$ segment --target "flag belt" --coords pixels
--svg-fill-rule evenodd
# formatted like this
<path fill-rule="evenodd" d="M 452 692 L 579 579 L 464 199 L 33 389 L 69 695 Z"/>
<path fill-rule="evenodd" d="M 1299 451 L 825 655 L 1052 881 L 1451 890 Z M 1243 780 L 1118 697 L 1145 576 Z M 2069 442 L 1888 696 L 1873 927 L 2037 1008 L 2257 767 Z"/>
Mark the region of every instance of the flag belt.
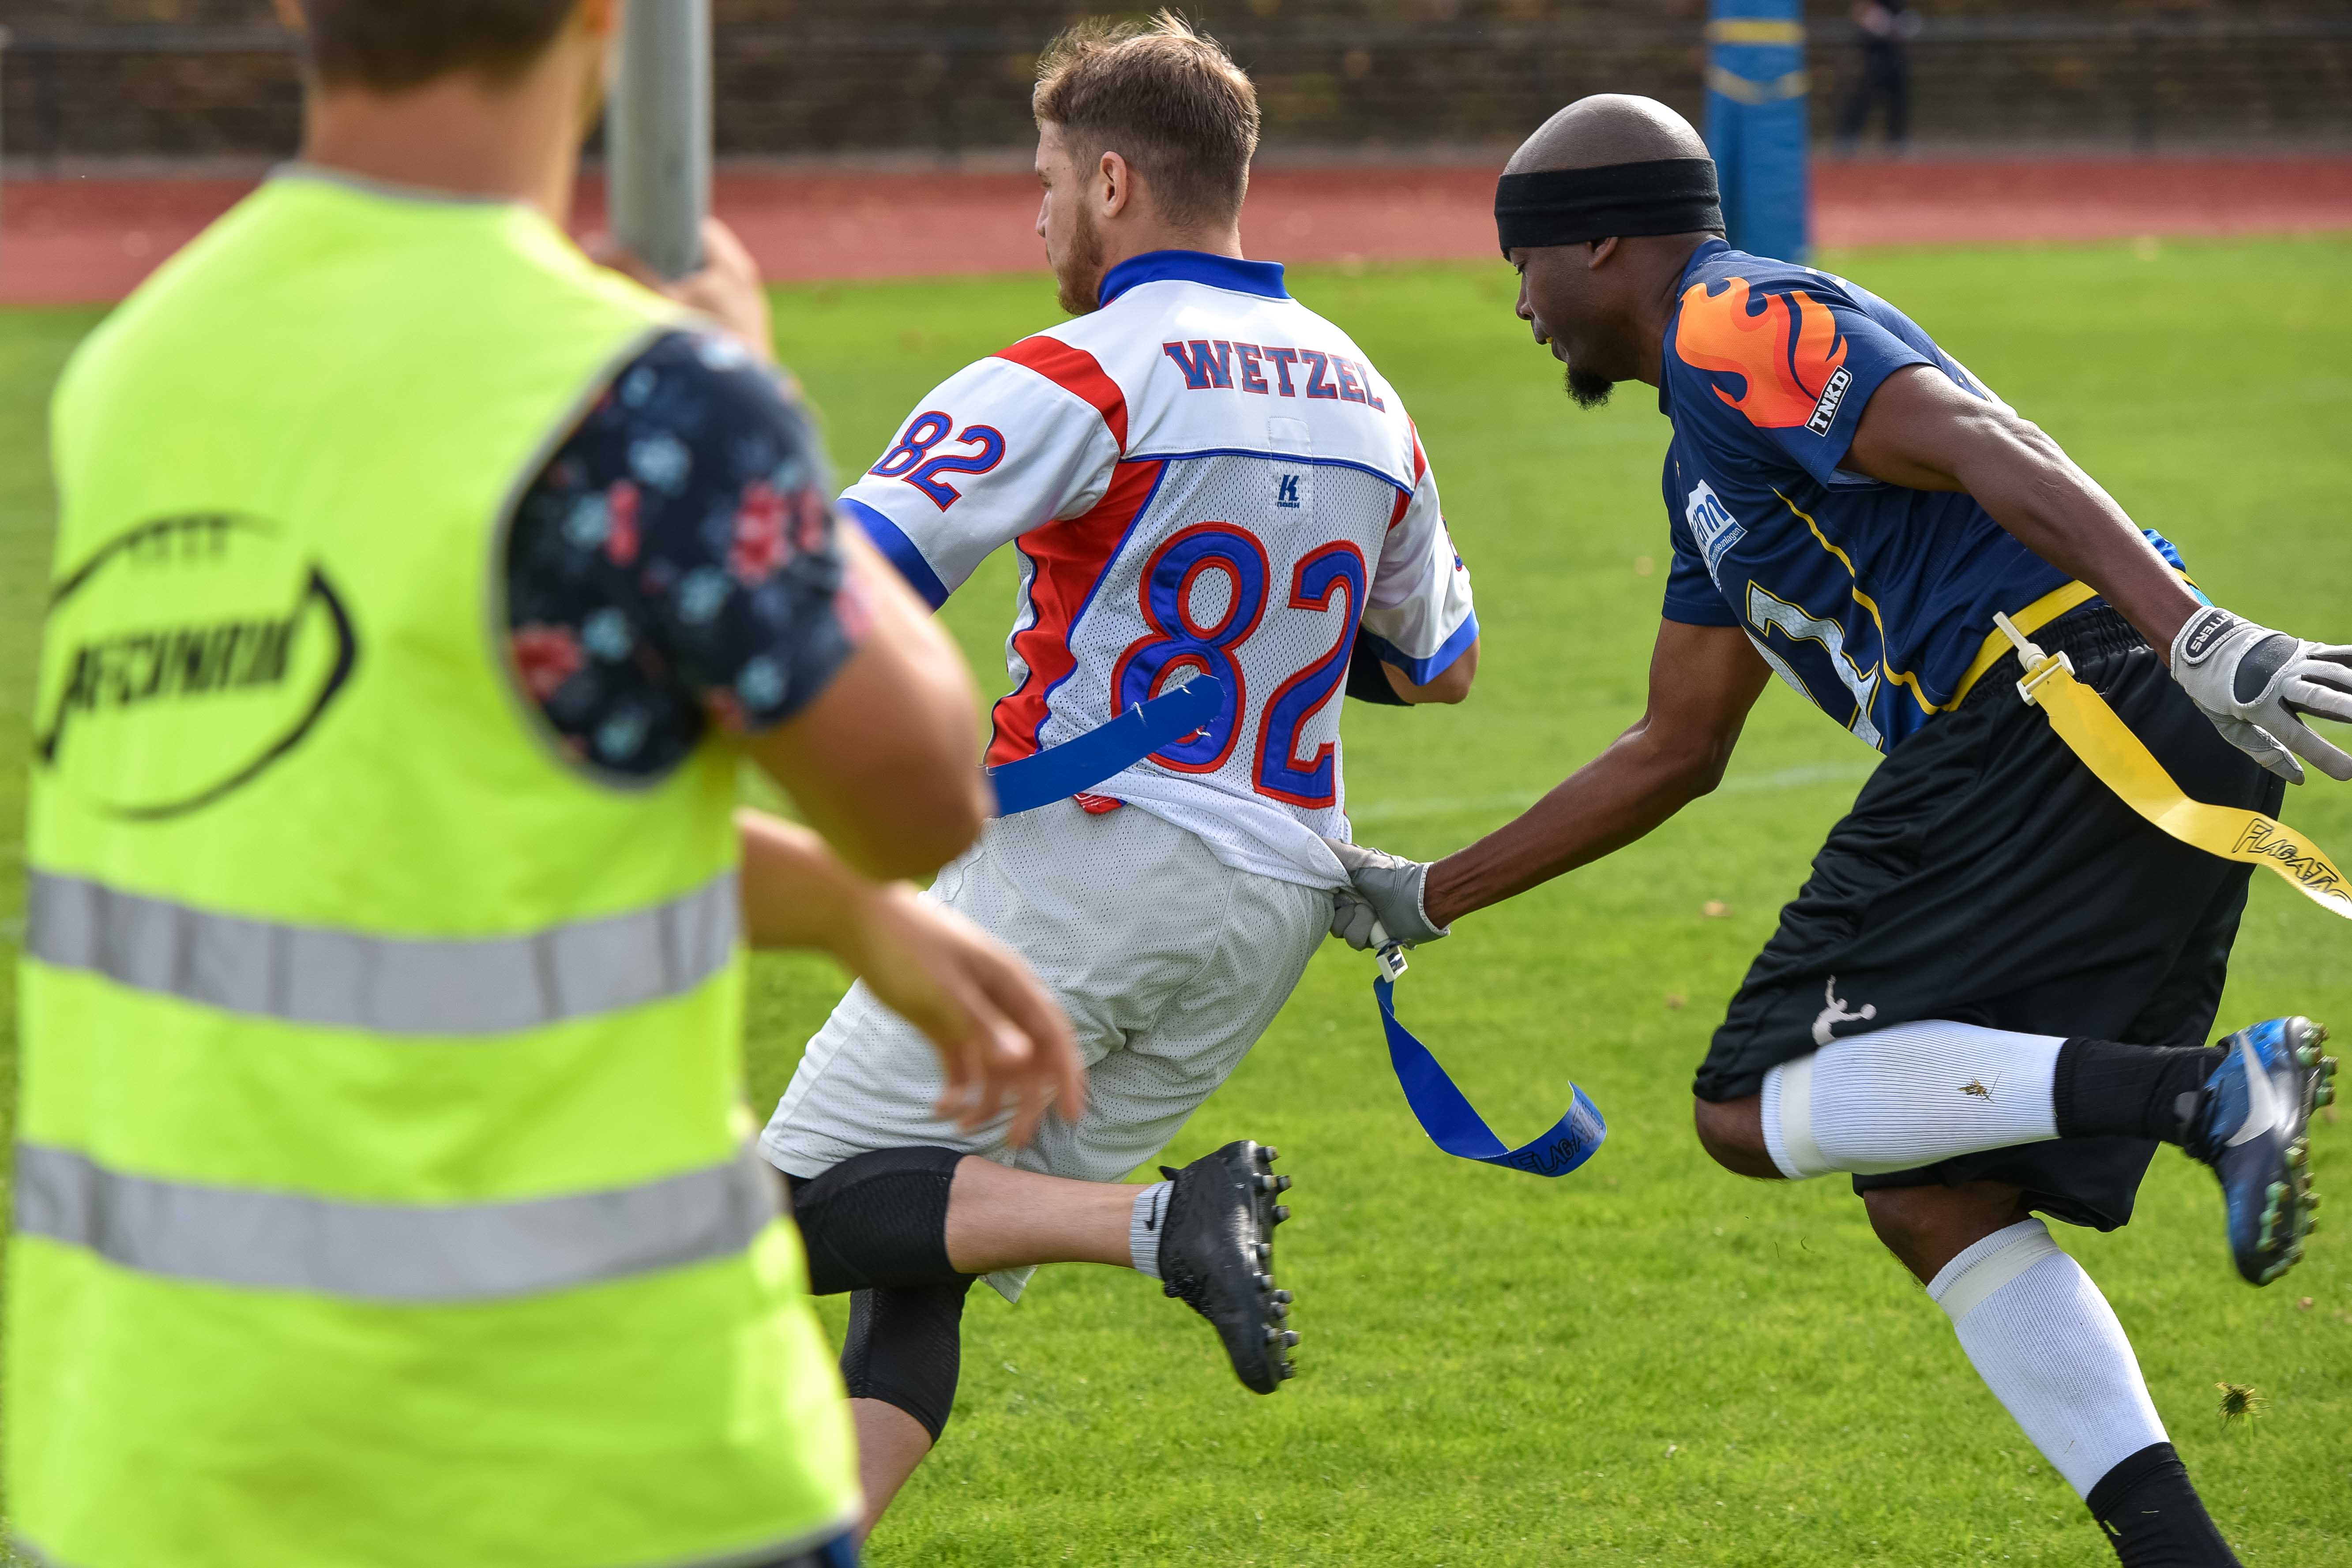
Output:
<path fill-rule="evenodd" d="M 2267 816 L 2241 807 L 2227 807 L 2193 800 L 2096 691 L 2077 680 L 2072 659 L 2064 653 L 2047 654 L 2002 615 L 1995 620 L 2016 648 L 2025 676 L 2016 685 L 2023 701 L 2044 711 L 2057 733 L 2080 761 L 2137 814 L 2167 836 L 2221 858 L 2267 867 L 2331 913 L 2352 919 L 2352 882 L 2308 837 Z"/>
<path fill-rule="evenodd" d="M 2025 674 L 2016 686 L 2024 702 L 2042 709 L 2068 749 L 2133 811 L 2167 836 L 2221 858 L 2267 867 L 2331 913 L 2352 919 L 2352 883 L 2310 838 L 2264 814 L 2192 800 L 2096 691 L 2078 681 L 2069 655 L 2043 651 L 2004 614 L 1995 621 L 2016 650 Z M 1597 1152 L 1606 1134 L 1605 1123 L 1593 1103 L 1572 1084 L 1570 1109 L 1546 1133 L 1514 1150 L 1494 1133 L 1424 1046 L 1395 1016 L 1392 985 L 1406 967 L 1402 948 L 1375 927 L 1382 973 L 1373 985 L 1393 1068 L 1409 1106 L 1434 1144 L 1451 1155 L 1556 1177 L 1576 1170 Z"/>

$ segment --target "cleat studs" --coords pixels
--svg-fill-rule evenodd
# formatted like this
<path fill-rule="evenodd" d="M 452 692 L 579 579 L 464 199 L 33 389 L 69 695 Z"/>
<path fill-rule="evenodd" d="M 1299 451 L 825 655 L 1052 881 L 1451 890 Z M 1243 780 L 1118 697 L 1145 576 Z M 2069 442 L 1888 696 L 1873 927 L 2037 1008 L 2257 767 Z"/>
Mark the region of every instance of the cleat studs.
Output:
<path fill-rule="evenodd" d="M 1271 1255 L 1271 1247 L 1269 1243 L 1263 1241 L 1255 1244 L 1255 1259 L 1261 1266 L 1270 1264 Z"/>
<path fill-rule="evenodd" d="M 2294 1054 L 2295 1059 L 2298 1065 L 2307 1068 L 2315 1066 L 2319 1057 L 2319 1052 L 2315 1044 L 2307 1043 L 2296 1048 Z"/>
<path fill-rule="evenodd" d="M 1278 1304 L 1289 1305 L 1295 1299 L 1292 1292 L 1286 1289 L 1278 1289 L 1274 1294 L 1274 1299 Z"/>
<path fill-rule="evenodd" d="M 2268 1184 L 2266 1195 L 2273 1206 L 2289 1194 L 2290 1188 L 2285 1182 L 2273 1182 Z"/>
<path fill-rule="evenodd" d="M 1270 1302 L 1267 1310 L 1268 1318 L 1278 1323 L 1286 1321 L 1290 1310 L 1286 1304 L 1277 1300 Z"/>
<path fill-rule="evenodd" d="M 2330 1038 L 2330 1031 L 2326 1024 L 2313 1024 L 2310 1039 L 2315 1043 L 2323 1043 Z"/>
<path fill-rule="evenodd" d="M 1297 1376 L 1297 1369 L 1291 1362 L 1285 1360 L 1278 1364 L 1277 1376 L 1279 1380 L 1287 1380 Z"/>
<path fill-rule="evenodd" d="M 1262 1165 L 1269 1165 L 1279 1158 L 1279 1150 L 1272 1146 L 1259 1146 L 1256 1156 L 1257 1162 Z"/>
<path fill-rule="evenodd" d="M 1278 1190 L 1276 1184 L 1277 1178 L 1262 1173 L 1254 1176 L 1253 1181 L 1255 1190 L 1263 1193 Z"/>
<path fill-rule="evenodd" d="M 1286 1205 L 1276 1205 L 1272 1211 L 1271 1218 L 1274 1225 L 1279 1225 L 1290 1218 L 1290 1210 Z"/>
<path fill-rule="evenodd" d="M 1255 1285 L 1261 1293 L 1272 1294 L 1274 1283 L 1271 1274 L 1261 1272 L 1255 1276 Z"/>
<path fill-rule="evenodd" d="M 1297 1331 L 1286 1330 L 1281 1336 L 1283 1346 L 1286 1349 L 1294 1348 L 1299 1343 L 1300 1336 Z"/>
<path fill-rule="evenodd" d="M 2285 1163 L 2292 1168 L 2300 1169 L 2305 1165 L 2307 1156 L 2306 1145 L 2299 1140 L 2289 1144 L 2284 1152 Z"/>

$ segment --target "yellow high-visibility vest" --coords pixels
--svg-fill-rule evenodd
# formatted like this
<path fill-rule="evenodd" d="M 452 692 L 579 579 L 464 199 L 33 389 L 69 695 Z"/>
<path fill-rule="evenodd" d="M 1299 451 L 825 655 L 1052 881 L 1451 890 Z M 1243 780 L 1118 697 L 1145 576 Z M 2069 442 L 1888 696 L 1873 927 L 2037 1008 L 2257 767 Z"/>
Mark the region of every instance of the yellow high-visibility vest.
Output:
<path fill-rule="evenodd" d="M 56 396 L 57 567 L 38 680 L 21 1003 L 24 1058 L 6 1321 L 6 1498 L 24 1547 L 65 1568 L 596 1568 L 748 1563 L 820 1542 L 853 1522 L 858 1503 L 843 1389 L 806 1299 L 800 1247 L 745 1140 L 732 757 L 714 739 L 667 778 L 635 787 L 592 776 L 560 752 L 509 667 L 501 587 L 508 510 L 609 374 L 679 318 L 665 301 L 591 264 L 542 216 L 516 204 L 424 199 L 298 169 L 278 175 L 164 268 L 82 345 Z"/>

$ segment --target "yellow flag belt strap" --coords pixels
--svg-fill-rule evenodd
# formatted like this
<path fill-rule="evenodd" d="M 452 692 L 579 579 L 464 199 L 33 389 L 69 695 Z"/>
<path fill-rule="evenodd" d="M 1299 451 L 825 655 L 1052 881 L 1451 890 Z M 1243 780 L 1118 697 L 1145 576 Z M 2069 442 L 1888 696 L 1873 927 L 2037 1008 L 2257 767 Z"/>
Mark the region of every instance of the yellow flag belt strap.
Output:
<path fill-rule="evenodd" d="M 2352 885 L 2326 855 L 2305 836 L 2261 813 L 2193 801 L 2095 690 L 2077 681 L 2071 659 L 2064 653 L 2046 654 L 2003 615 L 1995 620 L 2015 647 L 2026 675 L 2016 684 L 2023 700 L 2042 710 L 2071 752 L 2137 814 L 2170 837 L 2222 858 L 2268 867 L 2321 906 L 2340 917 L 2352 918 Z"/>

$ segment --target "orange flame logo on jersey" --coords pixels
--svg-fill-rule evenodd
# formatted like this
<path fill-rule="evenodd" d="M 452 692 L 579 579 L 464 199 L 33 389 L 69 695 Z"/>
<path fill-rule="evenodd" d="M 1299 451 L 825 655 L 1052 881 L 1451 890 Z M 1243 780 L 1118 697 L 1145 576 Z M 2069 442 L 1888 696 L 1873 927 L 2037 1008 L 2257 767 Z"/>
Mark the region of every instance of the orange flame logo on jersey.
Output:
<path fill-rule="evenodd" d="M 1694 285 L 1683 294 L 1675 350 L 1685 363 L 1702 370 L 1738 374 L 1747 383 L 1744 394 L 1736 397 L 1718 385 L 1713 390 L 1723 402 L 1740 410 L 1755 426 L 1774 428 L 1804 426 L 1811 422 L 1848 351 L 1830 310 L 1801 290 L 1764 295 L 1761 313 L 1750 313 L 1750 285 L 1743 279 L 1730 278 L 1723 293 L 1710 295 L 1704 284 Z"/>

